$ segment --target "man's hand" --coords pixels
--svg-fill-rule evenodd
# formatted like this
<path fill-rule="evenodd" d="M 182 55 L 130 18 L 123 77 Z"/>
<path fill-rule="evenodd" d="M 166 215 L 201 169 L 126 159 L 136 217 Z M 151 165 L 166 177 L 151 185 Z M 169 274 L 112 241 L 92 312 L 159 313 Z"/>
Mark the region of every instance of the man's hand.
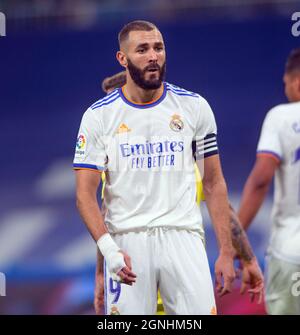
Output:
<path fill-rule="evenodd" d="M 224 296 L 226 294 L 231 292 L 232 288 L 232 284 L 234 280 L 235 276 L 235 272 L 233 264 L 233 257 L 231 253 L 226 254 L 222 253 L 221 252 L 215 264 L 215 274 L 216 286 L 216 290 L 220 297 Z M 223 276 L 224 286 L 222 283 L 222 278 Z"/>
<path fill-rule="evenodd" d="M 117 274 L 121 279 L 120 281 L 125 284 L 132 286 L 132 285 L 136 280 L 136 274 L 135 274 L 132 272 L 131 259 L 125 252 L 121 251 L 119 252 L 122 253 L 124 257 L 124 259 L 126 266 L 121 269 Z"/>
<path fill-rule="evenodd" d="M 94 306 L 96 315 L 100 315 L 104 314 L 104 284 L 103 261 L 103 255 L 98 251 L 97 260 L 97 264 L 95 274 L 95 278 L 94 301 Z M 120 251 L 125 262 L 126 266 L 119 271 L 117 280 L 123 283 L 128 285 L 132 285 L 135 280 L 135 274 L 131 272 L 131 261 L 129 256 L 125 252 Z"/>
<path fill-rule="evenodd" d="M 256 296 L 257 298 L 257 303 L 259 304 L 262 302 L 264 290 L 264 280 L 263 275 L 256 259 L 257 258 L 253 258 L 250 262 L 247 262 L 241 261 L 242 271 L 242 279 L 241 277 L 242 282 L 240 292 L 242 294 L 244 294 L 248 286 L 249 287 L 248 291 L 252 303 L 255 299 Z"/>
<path fill-rule="evenodd" d="M 96 314 L 97 315 L 101 315 L 103 314 L 104 306 L 104 279 L 103 268 L 102 266 L 98 266 L 96 270 L 95 277 L 94 302 L 94 306 Z M 131 270 L 131 260 L 129 256 L 125 253 L 121 251 L 119 252 L 123 255 L 126 266 L 119 271 L 117 275 L 119 276 L 118 281 L 121 281 L 120 282 L 128 285 L 132 285 L 135 281 L 136 276 Z M 100 258 L 101 257 L 103 257 L 101 254 Z"/>
<path fill-rule="evenodd" d="M 112 279 L 118 282 L 122 282 L 131 286 L 133 282 L 135 282 L 136 275 L 132 272 L 131 261 L 130 257 L 124 252 L 119 248 L 112 238 L 109 233 L 106 233 L 101 236 L 97 242 L 97 244 L 100 250 L 105 259 L 107 267 Z"/>
<path fill-rule="evenodd" d="M 103 313 L 104 307 L 104 278 L 103 271 L 98 272 L 97 270 L 95 276 L 95 281 L 94 300 L 94 306 L 96 314 L 97 315 L 101 315 L 105 313 Z"/>

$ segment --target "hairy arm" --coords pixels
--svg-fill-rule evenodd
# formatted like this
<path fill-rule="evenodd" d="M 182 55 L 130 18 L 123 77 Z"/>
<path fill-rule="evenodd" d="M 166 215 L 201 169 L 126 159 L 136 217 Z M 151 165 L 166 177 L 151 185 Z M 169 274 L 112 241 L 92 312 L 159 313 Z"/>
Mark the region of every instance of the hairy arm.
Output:
<path fill-rule="evenodd" d="M 204 175 L 202 172 L 203 178 L 203 189 L 208 209 L 215 231 L 220 251 L 219 256 L 215 264 L 216 289 L 221 296 L 231 291 L 231 286 L 235 276 L 233 264 L 233 250 L 231 237 L 228 200 L 226 183 L 223 176 L 218 155 L 214 155 L 204 159 Z M 198 168 L 201 170 L 201 161 L 197 161 Z M 222 284 L 222 276 L 224 280 L 224 287 Z"/>
<path fill-rule="evenodd" d="M 97 257 L 95 275 L 95 279 L 94 300 L 94 306 L 96 314 L 96 315 L 100 315 L 103 314 L 104 300 L 104 282 L 103 265 L 104 259 L 98 248 L 97 249 Z"/>
<path fill-rule="evenodd" d="M 208 209 L 215 231 L 218 243 L 220 249 L 220 253 L 232 254 L 232 247 L 230 225 L 230 219 L 228 202 L 227 189 L 225 181 L 222 173 L 218 154 L 204 159 L 204 175 L 202 180 L 203 182 L 203 189 Z M 198 169 L 201 169 L 200 165 Z"/>
<path fill-rule="evenodd" d="M 108 232 L 103 219 L 99 205 L 97 199 L 97 192 L 101 179 L 101 175 L 100 173 L 88 170 L 76 170 L 76 202 L 78 210 L 82 219 L 86 225 L 88 230 L 95 241 L 98 241 L 100 237 Z"/>
<path fill-rule="evenodd" d="M 86 225 L 90 233 L 96 242 L 106 260 L 107 265 L 111 273 L 114 277 L 114 280 L 122 281 L 126 284 L 131 285 L 135 282 L 136 275 L 131 271 L 131 258 L 117 246 L 109 234 L 103 219 L 102 214 L 97 199 L 97 192 L 101 179 L 101 175 L 96 172 L 88 170 L 76 170 L 76 187 L 77 207 L 82 219 Z"/>
<path fill-rule="evenodd" d="M 239 258 L 242 270 L 241 283 L 241 287 L 240 291 L 242 295 L 246 290 L 249 286 L 248 292 L 249 292 L 251 301 L 255 301 L 254 300 L 256 296 L 258 303 L 261 303 L 263 298 L 264 280 L 262 272 L 258 263 L 246 234 L 240 223 L 236 213 L 231 205 L 229 205 L 230 209 L 231 233 L 232 238 L 232 242 L 236 252 L 237 257 Z"/>
<path fill-rule="evenodd" d="M 238 216 L 243 227 L 243 228 L 247 229 L 256 215 L 263 202 L 273 178 L 276 169 L 279 165 L 279 161 L 270 156 L 258 155 L 254 166 L 248 178 L 243 191 L 240 207 L 238 214 Z"/>
<path fill-rule="evenodd" d="M 231 231 L 232 243 L 238 257 L 244 261 L 246 262 L 250 262 L 255 256 L 252 249 L 246 234 L 240 223 L 236 213 L 235 212 L 233 208 L 230 203 L 229 208 L 230 206 L 230 215 Z"/>

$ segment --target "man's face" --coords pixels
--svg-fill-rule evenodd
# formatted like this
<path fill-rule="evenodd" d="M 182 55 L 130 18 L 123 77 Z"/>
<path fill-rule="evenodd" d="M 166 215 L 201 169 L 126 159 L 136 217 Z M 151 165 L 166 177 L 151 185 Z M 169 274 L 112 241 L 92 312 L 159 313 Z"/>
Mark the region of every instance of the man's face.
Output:
<path fill-rule="evenodd" d="M 285 73 L 283 79 L 285 87 L 285 94 L 289 102 L 293 102 L 300 101 L 300 73 L 293 73 L 291 74 Z"/>
<path fill-rule="evenodd" d="M 150 31 L 133 31 L 129 33 L 128 40 L 124 42 L 124 52 L 126 55 L 128 69 L 131 77 L 136 85 L 146 90 L 154 89 L 158 89 L 164 79 L 166 67 L 166 56 L 164 42 L 161 34 L 157 29 Z"/>

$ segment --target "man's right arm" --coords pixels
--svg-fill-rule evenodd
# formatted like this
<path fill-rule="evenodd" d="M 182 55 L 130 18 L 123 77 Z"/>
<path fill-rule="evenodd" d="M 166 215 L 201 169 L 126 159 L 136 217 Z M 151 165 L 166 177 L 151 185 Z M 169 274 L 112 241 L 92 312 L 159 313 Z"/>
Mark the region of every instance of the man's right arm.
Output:
<path fill-rule="evenodd" d="M 101 174 L 96 171 L 92 171 L 85 169 L 76 170 L 76 203 L 81 217 L 94 240 L 96 241 L 99 248 L 105 259 L 110 272 L 114 279 L 125 283 L 131 285 L 135 280 L 136 275 L 131 270 L 131 261 L 129 256 L 122 251 L 120 249 L 112 239 L 104 223 L 97 199 L 97 192 L 101 179 Z"/>
<path fill-rule="evenodd" d="M 99 185 L 101 181 L 101 173 L 96 171 L 92 171 L 85 169 L 75 170 L 76 176 L 76 204 L 81 217 L 88 229 L 94 240 L 97 242 L 103 235 L 109 233 L 104 223 L 100 208 L 97 199 L 97 192 Z"/>

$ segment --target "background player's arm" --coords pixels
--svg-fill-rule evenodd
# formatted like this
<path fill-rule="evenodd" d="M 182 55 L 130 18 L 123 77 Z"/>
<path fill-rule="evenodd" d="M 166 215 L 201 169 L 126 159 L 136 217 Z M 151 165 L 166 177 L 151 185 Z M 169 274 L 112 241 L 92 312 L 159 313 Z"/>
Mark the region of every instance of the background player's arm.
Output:
<path fill-rule="evenodd" d="M 96 171 L 92 171 L 84 169 L 76 170 L 76 190 L 77 206 L 80 214 L 90 233 L 99 246 L 99 239 L 103 237 L 108 237 L 110 236 L 104 222 L 97 199 L 97 192 L 101 179 L 101 174 Z M 106 249 L 107 255 L 104 253 L 107 262 L 111 264 L 111 270 L 112 274 L 116 273 L 124 283 L 131 285 L 135 280 L 136 275 L 131 270 L 131 262 L 130 257 L 120 250 L 117 250 L 117 247 L 112 240 L 111 241 Z"/>
<path fill-rule="evenodd" d="M 239 221 L 239 219 L 232 206 L 229 203 L 230 211 L 231 235 L 232 239 L 232 243 L 234 248 L 236 252 L 237 257 L 239 258 L 245 263 L 251 262 L 255 257 L 255 256 L 252 249 L 246 234 Z"/>
<path fill-rule="evenodd" d="M 242 268 L 242 283 L 240 292 L 243 294 L 248 286 L 249 286 L 248 292 L 252 301 L 253 301 L 256 295 L 258 299 L 258 303 L 261 303 L 263 297 L 264 281 L 263 275 L 260 268 L 256 258 L 253 252 L 250 244 L 246 234 L 239 221 L 237 215 L 230 204 L 230 214 L 231 230 L 232 242 L 236 252 L 237 256 L 240 260 Z"/>
<path fill-rule="evenodd" d="M 230 228 L 228 199 L 226 183 L 223 176 L 219 159 L 219 155 L 212 155 L 204 159 L 204 166 L 203 189 L 207 205 L 214 227 L 220 250 L 220 254 L 215 265 L 215 271 L 217 287 L 216 287 L 221 296 L 231 291 L 231 285 L 235 276 L 233 265 L 233 251 Z M 201 172 L 201 160 L 196 162 Z M 222 275 L 224 279 L 224 287 L 222 287 Z"/>
<path fill-rule="evenodd" d="M 104 280 L 103 265 L 104 259 L 98 248 L 97 249 L 97 258 L 96 262 L 95 279 L 94 301 L 94 306 L 96 314 L 99 315 L 103 314 L 104 298 Z"/>
<path fill-rule="evenodd" d="M 280 164 L 279 160 L 274 157 L 270 155 L 258 154 L 255 164 L 248 178 L 243 191 L 240 207 L 238 214 L 240 220 L 243 227 L 247 229 L 257 213 L 263 202 L 273 178 L 276 169 Z"/>

